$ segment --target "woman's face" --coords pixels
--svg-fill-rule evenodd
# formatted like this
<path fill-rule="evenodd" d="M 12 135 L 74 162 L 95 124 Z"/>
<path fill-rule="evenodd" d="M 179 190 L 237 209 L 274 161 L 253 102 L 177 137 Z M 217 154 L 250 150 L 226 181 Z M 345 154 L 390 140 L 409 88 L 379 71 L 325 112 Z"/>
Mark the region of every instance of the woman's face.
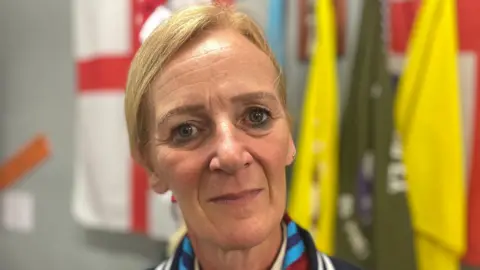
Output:
<path fill-rule="evenodd" d="M 155 175 L 160 182 L 155 189 L 159 192 L 172 191 L 179 204 L 191 236 L 228 248 L 239 248 L 252 246 L 261 243 L 280 223 L 285 209 L 286 199 L 285 167 L 291 163 L 295 151 L 285 112 L 275 86 L 277 75 L 274 67 L 268 56 L 239 34 L 231 30 L 214 30 L 191 42 L 172 59 L 154 82 L 150 98 L 153 104 L 154 120 L 152 132 L 151 155 Z"/>

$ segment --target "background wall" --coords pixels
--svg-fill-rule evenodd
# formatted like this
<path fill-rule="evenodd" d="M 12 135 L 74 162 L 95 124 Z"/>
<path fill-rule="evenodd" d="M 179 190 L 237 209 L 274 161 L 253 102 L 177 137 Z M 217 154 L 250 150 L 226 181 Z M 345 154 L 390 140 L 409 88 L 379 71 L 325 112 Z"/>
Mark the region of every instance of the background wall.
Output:
<path fill-rule="evenodd" d="M 29 234 L 10 233 L 0 225 L 0 270 L 55 269 L 70 269 L 74 270 L 95 269 L 142 269 L 163 259 L 164 246 L 140 236 L 132 235 L 117 235 L 100 232 L 86 231 L 73 222 L 70 210 L 73 158 L 74 67 L 72 54 L 71 11 L 71 1 L 59 0 L 0 0 L 0 160 L 3 160 L 32 138 L 38 132 L 46 133 L 51 142 L 53 156 L 36 171 L 11 188 L 33 194 L 35 201 L 35 227 L 33 232 Z M 289 97 L 288 104 L 296 124 L 302 103 L 306 65 L 296 62 L 296 46 L 297 12 L 294 1 L 290 1 L 286 71 Z M 240 7 L 249 13 L 261 24 L 265 26 L 268 0 L 238 0 Z M 352 48 L 354 37 L 354 30 L 359 12 L 361 1 L 348 0 L 348 47 Z M 344 59 L 340 62 L 342 90 L 348 79 L 348 62 Z M 0 204 L 3 196 L 0 192 Z"/>

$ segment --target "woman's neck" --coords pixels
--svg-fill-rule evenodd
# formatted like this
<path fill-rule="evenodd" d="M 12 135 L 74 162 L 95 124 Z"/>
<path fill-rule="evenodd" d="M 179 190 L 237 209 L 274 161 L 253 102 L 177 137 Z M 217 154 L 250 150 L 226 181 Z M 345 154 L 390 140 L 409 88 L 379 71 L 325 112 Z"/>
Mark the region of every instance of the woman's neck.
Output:
<path fill-rule="evenodd" d="M 269 269 L 274 262 L 281 247 L 283 239 L 282 226 L 278 226 L 266 240 L 260 244 L 249 249 L 239 250 L 230 250 L 226 251 L 209 243 L 204 243 L 194 238 L 196 237 L 190 237 L 196 257 L 201 266 L 202 270 L 210 270 L 225 269 L 238 270 L 236 269 L 262 270 Z"/>

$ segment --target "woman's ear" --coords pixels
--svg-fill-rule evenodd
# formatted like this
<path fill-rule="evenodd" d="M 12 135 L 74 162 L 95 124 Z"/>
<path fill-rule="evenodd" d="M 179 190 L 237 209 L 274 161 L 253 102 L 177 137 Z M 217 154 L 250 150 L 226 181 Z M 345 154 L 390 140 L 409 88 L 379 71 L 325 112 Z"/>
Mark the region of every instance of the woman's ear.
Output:
<path fill-rule="evenodd" d="M 287 154 L 288 155 L 286 160 L 287 164 L 286 165 L 288 166 L 292 164 L 295 159 L 296 153 L 296 148 L 293 140 L 291 136 L 290 136 L 288 149 Z"/>
<path fill-rule="evenodd" d="M 140 153 L 139 147 L 135 147 L 134 149 L 131 149 L 133 159 L 147 171 L 149 178 L 149 183 L 151 187 L 154 191 L 155 192 L 159 194 L 162 194 L 168 191 L 168 187 L 167 183 L 158 177 L 151 169 L 145 157 L 145 156 Z"/>
<path fill-rule="evenodd" d="M 168 186 L 166 183 L 166 181 L 162 181 L 155 173 L 149 173 L 149 181 L 150 185 L 155 192 L 159 194 L 163 194 L 168 191 Z"/>

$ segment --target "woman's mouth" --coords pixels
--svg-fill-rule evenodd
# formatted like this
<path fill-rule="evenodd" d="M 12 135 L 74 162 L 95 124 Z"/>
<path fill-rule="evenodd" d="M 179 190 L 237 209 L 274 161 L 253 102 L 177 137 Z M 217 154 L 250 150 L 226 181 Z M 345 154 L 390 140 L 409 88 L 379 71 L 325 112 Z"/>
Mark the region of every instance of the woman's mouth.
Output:
<path fill-rule="evenodd" d="M 228 193 L 218 196 L 215 197 L 209 200 L 211 202 L 221 204 L 230 204 L 245 203 L 250 201 L 254 199 L 261 193 L 263 189 L 248 189 L 250 190 L 245 190 L 240 192 L 234 193 Z"/>

